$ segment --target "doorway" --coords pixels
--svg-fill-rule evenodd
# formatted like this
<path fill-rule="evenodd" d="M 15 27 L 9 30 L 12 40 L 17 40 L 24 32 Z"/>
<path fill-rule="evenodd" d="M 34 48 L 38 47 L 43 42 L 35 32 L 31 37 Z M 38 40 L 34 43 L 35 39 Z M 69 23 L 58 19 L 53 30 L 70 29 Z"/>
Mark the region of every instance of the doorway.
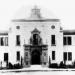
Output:
<path fill-rule="evenodd" d="M 31 64 L 34 65 L 39 65 L 40 63 L 40 52 L 38 50 L 34 50 L 31 54 Z"/>

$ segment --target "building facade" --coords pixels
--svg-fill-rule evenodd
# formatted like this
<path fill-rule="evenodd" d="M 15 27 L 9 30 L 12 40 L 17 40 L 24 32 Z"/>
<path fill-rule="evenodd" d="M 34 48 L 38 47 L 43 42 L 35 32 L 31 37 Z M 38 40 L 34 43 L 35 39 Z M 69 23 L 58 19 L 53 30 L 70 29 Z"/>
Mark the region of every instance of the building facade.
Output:
<path fill-rule="evenodd" d="M 20 63 L 18 64 L 20 64 L 24 67 L 30 67 L 32 65 L 39 65 L 48 67 L 50 64 L 51 63 L 55 63 L 60 64 L 62 62 L 66 64 L 73 64 L 73 63 L 75 60 L 75 50 L 74 52 L 75 46 L 75 31 L 73 30 L 64 30 L 62 29 L 60 19 L 51 19 L 43 18 L 40 13 L 40 9 L 39 9 L 35 7 L 31 10 L 31 14 L 29 18 L 25 19 L 16 19 L 12 20 L 11 24 L 11 28 L 7 31 L 0 32 L 0 67 L 7 67 L 7 66 L 10 62 L 12 65 Z"/>

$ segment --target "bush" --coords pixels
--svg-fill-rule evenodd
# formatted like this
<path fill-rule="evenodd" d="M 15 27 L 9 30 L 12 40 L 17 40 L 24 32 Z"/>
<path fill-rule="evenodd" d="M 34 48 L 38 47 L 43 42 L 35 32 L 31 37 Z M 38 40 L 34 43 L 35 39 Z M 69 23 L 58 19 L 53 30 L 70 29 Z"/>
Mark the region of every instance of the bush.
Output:
<path fill-rule="evenodd" d="M 63 62 L 62 60 L 59 65 L 59 68 L 66 68 L 66 66 Z"/>
<path fill-rule="evenodd" d="M 9 61 L 8 65 L 8 69 L 13 69 L 13 66 Z"/>
<path fill-rule="evenodd" d="M 19 64 L 14 64 L 14 69 L 19 69 L 23 67 L 18 63 Z"/>
<path fill-rule="evenodd" d="M 49 65 L 49 68 L 58 68 L 58 64 L 57 63 L 53 63 Z"/>

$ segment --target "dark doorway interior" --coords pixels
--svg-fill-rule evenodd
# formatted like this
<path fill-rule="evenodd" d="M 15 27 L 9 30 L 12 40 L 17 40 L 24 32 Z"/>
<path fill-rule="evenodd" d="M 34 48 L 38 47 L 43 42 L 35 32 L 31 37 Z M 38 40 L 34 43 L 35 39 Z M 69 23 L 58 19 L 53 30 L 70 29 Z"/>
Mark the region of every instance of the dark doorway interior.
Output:
<path fill-rule="evenodd" d="M 40 52 L 36 50 L 35 49 L 32 53 L 31 58 L 31 64 L 33 65 L 38 64 L 36 65 L 40 64 Z"/>

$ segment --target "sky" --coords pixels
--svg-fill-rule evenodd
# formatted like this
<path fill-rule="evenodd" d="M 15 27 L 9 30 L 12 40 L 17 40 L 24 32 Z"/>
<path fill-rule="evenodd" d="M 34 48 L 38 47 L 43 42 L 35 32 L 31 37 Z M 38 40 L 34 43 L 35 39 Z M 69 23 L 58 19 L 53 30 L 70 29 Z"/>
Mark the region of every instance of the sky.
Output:
<path fill-rule="evenodd" d="M 36 5 L 40 8 L 41 8 L 42 11 L 43 9 L 42 14 L 45 16 L 51 18 L 52 16 L 50 15 L 53 15 L 57 17 L 57 18 L 61 20 L 61 26 L 64 27 L 62 28 L 67 30 L 70 29 L 75 29 L 75 1 L 73 0 L 0 0 L 0 30 L 8 30 L 8 29 L 11 25 L 11 20 L 15 18 L 15 15 L 19 16 L 17 15 L 19 15 L 23 16 L 20 18 L 24 17 L 23 18 L 27 16 L 26 13 L 28 11 L 32 9 L 30 8 L 32 8 Z"/>

